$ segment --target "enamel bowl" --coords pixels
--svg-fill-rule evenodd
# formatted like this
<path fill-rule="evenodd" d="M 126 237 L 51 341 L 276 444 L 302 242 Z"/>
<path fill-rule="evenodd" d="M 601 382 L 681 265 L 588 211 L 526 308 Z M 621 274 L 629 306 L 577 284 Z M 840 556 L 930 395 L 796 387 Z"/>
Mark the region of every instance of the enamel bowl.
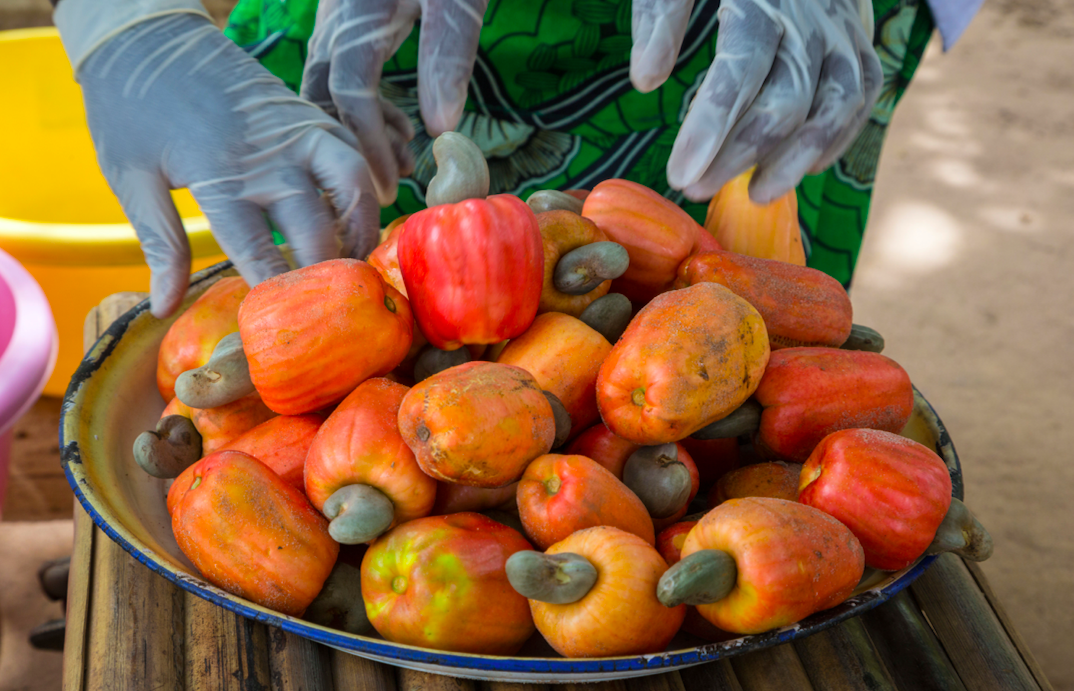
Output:
<path fill-rule="evenodd" d="M 204 580 L 180 551 L 173 536 L 166 507 L 164 481 L 150 477 L 136 465 L 131 449 L 137 434 L 154 427 L 165 405 L 154 385 L 158 348 L 172 320 L 154 319 L 145 300 L 115 322 L 88 353 L 73 378 L 65 398 L 61 426 L 62 461 L 70 485 L 93 521 L 137 560 L 185 590 L 232 611 L 349 653 L 398 666 L 455 676 L 498 681 L 558 682 L 610 680 L 659 673 L 768 647 L 815 633 L 879 605 L 907 586 L 926 569 L 935 557 L 924 557 L 901 572 L 869 572 L 854 595 L 843 603 L 786 628 L 710 644 L 681 633 L 662 654 L 592 659 L 573 659 L 558 657 L 537 633 L 518 656 L 507 657 L 452 653 L 392 643 L 380 638 L 352 635 L 275 612 L 221 590 Z M 932 407 L 917 392 L 914 415 L 902 434 L 937 450 L 949 467 L 956 497 L 962 498 L 962 481 L 958 458 L 948 435 Z M 226 262 L 195 274 L 184 308 L 218 279 L 235 273 Z"/>

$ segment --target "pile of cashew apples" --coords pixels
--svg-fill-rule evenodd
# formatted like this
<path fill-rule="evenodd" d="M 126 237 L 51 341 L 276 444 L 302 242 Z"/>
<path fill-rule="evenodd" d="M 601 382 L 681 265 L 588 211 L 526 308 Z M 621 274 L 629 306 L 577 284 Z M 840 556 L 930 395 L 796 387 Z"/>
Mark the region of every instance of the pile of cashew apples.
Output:
<path fill-rule="evenodd" d="M 933 450 L 900 435 L 916 405 L 909 375 L 882 351 L 880 334 L 853 323 L 850 300 L 839 282 L 796 261 L 733 253 L 670 201 L 636 182 L 608 179 L 592 189 L 489 195 L 488 167 L 476 145 L 448 132 L 433 147 L 439 171 L 427 190 L 428 209 L 392 222 L 367 260 L 337 259 L 290 271 L 251 288 L 238 276 L 217 280 L 173 322 L 159 349 L 157 385 L 167 405 L 157 426 L 136 438 L 133 457 L 147 473 L 166 480 L 167 504 L 177 544 L 206 580 L 257 605 L 335 629 L 432 649 L 514 656 L 538 634 L 567 658 L 661 653 L 680 635 L 691 641 L 720 641 L 788 625 L 845 601 L 870 573 L 903 570 L 924 555 L 950 550 L 979 561 L 991 553 L 990 536 L 952 492 L 949 468 Z"/>

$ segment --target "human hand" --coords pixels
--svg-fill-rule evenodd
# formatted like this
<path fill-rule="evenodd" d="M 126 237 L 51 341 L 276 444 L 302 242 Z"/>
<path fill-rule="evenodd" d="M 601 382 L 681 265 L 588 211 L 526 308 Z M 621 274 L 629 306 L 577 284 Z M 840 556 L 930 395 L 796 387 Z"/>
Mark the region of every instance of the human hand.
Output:
<path fill-rule="evenodd" d="M 56 18 L 83 91 L 88 123 L 102 171 L 136 231 L 151 272 L 151 310 L 160 318 L 177 310 L 189 284 L 191 254 L 186 234 L 168 190 L 187 186 L 210 223 L 216 241 L 251 286 L 290 268 L 274 244 L 264 212 L 276 223 L 288 241 L 296 262 L 303 266 L 339 256 L 362 258 L 377 244 L 380 214 L 369 172 L 353 136 L 319 108 L 299 98 L 225 36 L 205 17 L 187 10 L 137 21 L 84 54 L 78 47 L 90 44 L 70 37 L 82 27 L 73 14 L 60 15 L 66 4 L 70 13 L 79 9 L 79 0 L 63 0 Z M 84 2 L 107 15 L 102 3 Z"/>
<path fill-rule="evenodd" d="M 300 94 L 336 117 L 356 135 L 370 167 L 381 204 L 386 205 L 395 201 L 399 177 L 410 173 L 414 163 L 406 144 L 415 134 L 406 114 L 380 97 L 378 88 L 384 63 L 389 60 L 409 34 L 416 20 L 421 17 L 418 69 L 419 104 L 424 125 L 432 137 L 455 128 L 461 116 L 478 47 L 478 40 L 488 0 L 320 0 L 314 33 L 310 41 Z"/>
<path fill-rule="evenodd" d="M 695 202 L 709 199 L 734 177 L 758 165 L 749 187 L 752 201 L 766 204 L 794 188 L 805 174 L 825 170 L 842 154 L 866 121 L 882 86 L 881 64 L 872 46 L 872 11 L 870 0 L 822 0 L 722 0 L 718 13 L 719 25 L 715 59 L 696 95 L 676 139 L 667 167 L 668 182 Z M 631 56 L 631 80 L 640 91 L 649 92 L 663 83 L 674 68 L 694 0 L 633 0 L 633 46 Z"/>

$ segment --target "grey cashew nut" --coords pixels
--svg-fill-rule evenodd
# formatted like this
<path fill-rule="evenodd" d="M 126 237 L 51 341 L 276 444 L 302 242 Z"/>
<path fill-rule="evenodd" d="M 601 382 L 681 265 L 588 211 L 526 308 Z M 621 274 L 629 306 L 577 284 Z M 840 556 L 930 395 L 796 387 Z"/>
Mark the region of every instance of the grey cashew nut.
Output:
<path fill-rule="evenodd" d="M 233 402 L 254 392 L 255 388 L 250 378 L 248 363 L 244 352 L 240 334 L 235 332 L 226 336 L 216 345 L 208 362 L 201 367 L 184 372 L 176 378 L 175 389 L 176 395 L 182 403 L 192 408 L 203 409 L 213 408 Z"/>
<path fill-rule="evenodd" d="M 669 518 L 686 505 L 692 486 L 692 479 L 688 469 L 678 458 L 676 443 L 667 443 L 662 445 L 644 446 L 632 453 L 624 465 L 623 474 L 623 483 L 639 497 L 653 518 Z"/>
<path fill-rule="evenodd" d="M 361 578 L 360 569 L 343 561 L 337 561 L 335 566 L 318 595 L 305 611 L 303 618 L 316 624 L 358 635 L 372 633 L 373 627 L 367 615 L 361 589 Z"/>
<path fill-rule="evenodd" d="M 390 499 L 379 490 L 369 485 L 361 484 L 351 484 L 336 490 L 324 503 L 322 512 L 330 521 L 328 528 L 330 536 L 341 544 L 362 544 L 370 541 L 387 531 L 394 519 L 394 506 Z"/>
<path fill-rule="evenodd" d="M 738 408 L 725 417 L 710 424 L 693 433 L 691 436 L 696 439 L 703 440 L 733 438 L 755 432 L 759 429 L 763 407 L 753 399 L 749 399 Z"/>
<path fill-rule="evenodd" d="M 946 552 L 952 552 L 971 561 L 984 561 L 992 556 L 994 544 L 989 533 L 963 502 L 956 498 L 952 498 L 950 507 L 937 531 L 933 541 L 927 549 L 925 554 L 936 554 Z"/>
<path fill-rule="evenodd" d="M 428 207 L 460 202 L 469 199 L 483 199 L 488 196 L 490 185 L 489 169 L 483 153 L 477 145 L 464 135 L 449 131 L 437 137 L 433 145 L 433 155 L 437 165 L 437 171 L 429 183 L 426 194 L 426 203 Z"/>
<path fill-rule="evenodd" d="M 682 604 L 693 605 L 710 604 L 723 599 L 734 589 L 737 578 L 737 566 L 732 556 L 723 550 L 703 549 L 688 555 L 667 570 L 660 579 L 657 586 L 657 596 L 661 603 L 671 608 Z"/>
<path fill-rule="evenodd" d="M 556 190 L 540 190 L 532 194 L 526 201 L 535 214 L 555 210 L 566 210 L 580 215 L 584 207 L 583 201 L 567 193 Z"/>
<path fill-rule="evenodd" d="M 534 551 L 524 550 L 512 554 L 505 563 L 506 574 L 511 585 L 517 592 L 528 599 L 555 604 L 567 604 L 579 601 L 588 594 L 596 582 L 598 574 L 594 566 L 583 556 L 573 553 L 564 553 L 549 555 Z"/>
<path fill-rule="evenodd" d="M 170 415 L 161 419 L 153 430 L 144 432 L 137 437 L 134 443 L 133 452 L 137 464 L 151 476 L 164 479 L 171 479 L 177 477 L 188 467 L 199 460 L 202 454 L 202 438 L 190 419 L 180 415 Z"/>
<path fill-rule="evenodd" d="M 553 284 L 558 291 L 571 295 L 582 295 L 594 289 L 605 281 L 618 278 L 625 273 L 629 265 L 629 255 L 623 246 L 615 242 L 603 241 L 583 245 L 563 255 L 557 263 L 554 271 Z"/>
<path fill-rule="evenodd" d="M 544 389 L 542 392 L 551 405 L 555 423 L 555 436 L 552 448 L 554 449 L 558 448 L 564 444 L 569 436 L 572 428 L 572 420 L 562 401 L 554 394 Z"/>
<path fill-rule="evenodd" d="M 875 330 L 869 327 L 857 324 L 852 324 L 851 332 L 846 340 L 840 347 L 841 349 L 865 351 L 879 353 L 883 352 L 885 345 L 885 341 L 882 335 Z"/>
<path fill-rule="evenodd" d="M 470 362 L 471 355 L 468 349 L 463 347 L 450 351 L 441 350 L 431 345 L 422 351 L 415 362 L 414 371 L 415 383 L 423 381 L 428 378 L 452 367 Z"/>
<path fill-rule="evenodd" d="M 615 344 L 626 329 L 632 317 L 632 305 L 629 299 L 618 293 L 609 293 L 595 300 L 587 306 L 579 316 L 581 321 L 605 337 L 611 344 Z"/>

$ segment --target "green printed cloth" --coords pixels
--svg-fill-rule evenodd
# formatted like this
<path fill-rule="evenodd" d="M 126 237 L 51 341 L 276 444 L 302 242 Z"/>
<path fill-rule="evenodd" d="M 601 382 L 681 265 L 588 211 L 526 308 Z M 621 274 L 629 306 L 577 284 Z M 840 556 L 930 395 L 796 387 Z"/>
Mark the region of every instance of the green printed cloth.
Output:
<path fill-rule="evenodd" d="M 719 0 L 697 0 L 675 70 L 664 86 L 646 95 L 634 90 L 629 79 L 631 0 L 536 0 L 530 4 L 510 0 L 491 0 L 486 14 L 466 108 L 457 130 L 475 140 L 489 160 L 493 193 L 512 193 L 524 198 L 538 189 L 591 188 L 604 179 L 623 178 L 644 184 L 674 201 L 702 223 L 708 205 L 690 202 L 667 184 L 666 166 L 678 129 L 715 53 Z M 934 27 L 925 0 L 874 0 L 875 45 L 883 66 L 885 87 L 869 121 L 845 155 L 824 173 L 807 177 L 797 188 L 800 221 L 809 264 L 849 285 L 866 226 L 877 162 L 887 125 L 919 62 Z M 225 33 L 297 92 L 316 12 L 316 0 L 239 0 Z M 418 134 L 410 144 L 417 164 L 412 176 L 401 181 L 397 203 L 382 210 L 382 223 L 425 207 L 424 192 L 435 171 L 431 137 L 424 131 L 419 113 L 417 86 L 418 27 L 384 67 L 381 94 L 409 115 Z"/>

